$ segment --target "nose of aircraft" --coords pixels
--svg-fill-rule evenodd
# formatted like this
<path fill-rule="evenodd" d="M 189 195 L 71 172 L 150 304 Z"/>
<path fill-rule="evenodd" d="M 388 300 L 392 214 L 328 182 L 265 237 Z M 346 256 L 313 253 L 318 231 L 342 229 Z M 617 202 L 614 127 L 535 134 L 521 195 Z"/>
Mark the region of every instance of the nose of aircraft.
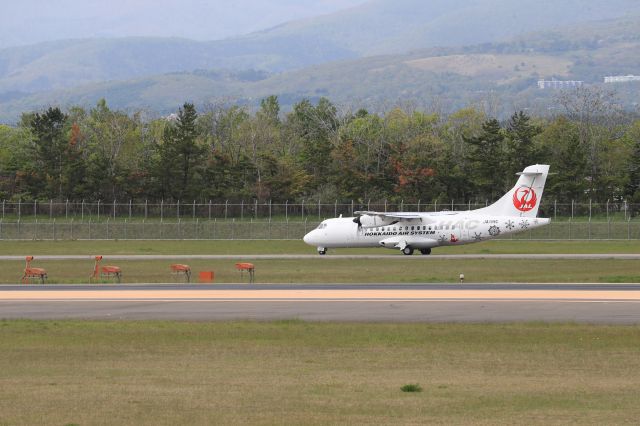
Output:
<path fill-rule="evenodd" d="M 314 241 L 315 241 L 314 235 L 316 232 L 316 230 L 313 230 L 305 235 L 303 239 L 304 242 L 309 245 L 314 245 Z"/>

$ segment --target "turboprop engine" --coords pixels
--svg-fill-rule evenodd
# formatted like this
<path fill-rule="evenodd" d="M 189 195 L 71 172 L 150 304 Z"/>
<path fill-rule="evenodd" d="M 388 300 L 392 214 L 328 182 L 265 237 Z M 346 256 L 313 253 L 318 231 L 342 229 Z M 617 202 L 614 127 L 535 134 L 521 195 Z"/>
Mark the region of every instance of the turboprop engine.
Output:
<path fill-rule="evenodd" d="M 389 226 L 398 223 L 398 219 L 373 215 L 362 215 L 357 217 L 352 221 L 358 225 L 358 226 L 366 229 L 369 228 L 373 228 L 385 226 Z"/>

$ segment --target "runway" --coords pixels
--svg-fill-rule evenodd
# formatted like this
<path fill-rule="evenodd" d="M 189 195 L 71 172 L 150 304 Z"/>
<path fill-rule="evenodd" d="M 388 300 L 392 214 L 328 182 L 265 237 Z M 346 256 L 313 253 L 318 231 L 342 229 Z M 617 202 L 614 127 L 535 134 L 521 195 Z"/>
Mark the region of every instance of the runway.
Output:
<path fill-rule="evenodd" d="M 60 319 L 67 318 L 90 319 L 141 319 L 206 321 L 211 320 L 257 320 L 298 319 L 314 321 L 454 322 L 566 321 L 611 324 L 640 324 L 640 284 L 527 284 L 497 283 L 493 284 L 316 284 L 204 285 L 48 285 L 22 285 L 0 286 L 0 318 Z"/>
<path fill-rule="evenodd" d="M 461 254 L 449 255 L 435 254 L 427 256 L 416 255 L 412 256 L 407 256 L 397 253 L 381 255 L 346 255 L 329 253 L 323 257 L 317 254 L 297 255 L 284 254 L 280 255 L 259 255 L 255 254 L 243 255 L 104 255 L 104 261 L 118 261 L 173 260 L 295 260 L 360 260 L 364 259 L 383 260 L 393 259 L 414 260 L 471 260 L 475 259 L 516 260 L 597 260 L 607 259 L 626 260 L 640 260 L 640 254 Z M 82 260 L 93 261 L 95 256 L 81 255 L 36 255 L 37 260 Z M 25 256 L 19 255 L 0 255 L 0 261 L 24 261 Z"/>

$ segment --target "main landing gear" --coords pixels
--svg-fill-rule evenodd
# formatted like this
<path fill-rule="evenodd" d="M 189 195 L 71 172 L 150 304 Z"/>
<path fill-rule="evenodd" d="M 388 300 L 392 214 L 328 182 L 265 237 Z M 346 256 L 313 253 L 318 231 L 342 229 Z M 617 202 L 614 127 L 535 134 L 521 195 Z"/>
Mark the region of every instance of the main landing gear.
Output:
<path fill-rule="evenodd" d="M 410 256 L 414 254 L 414 250 L 412 247 L 408 246 L 406 246 L 403 250 L 402 248 L 402 253 L 405 255 Z M 422 255 L 430 255 L 431 253 L 431 248 L 426 248 L 428 249 L 421 249 L 419 250 Z"/>

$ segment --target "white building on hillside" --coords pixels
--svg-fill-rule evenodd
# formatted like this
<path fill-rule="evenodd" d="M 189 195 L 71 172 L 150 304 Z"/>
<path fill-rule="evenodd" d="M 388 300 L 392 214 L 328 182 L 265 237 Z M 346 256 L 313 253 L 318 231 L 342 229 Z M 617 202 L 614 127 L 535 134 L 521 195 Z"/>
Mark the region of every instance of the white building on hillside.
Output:
<path fill-rule="evenodd" d="M 625 76 L 610 76 L 604 77 L 604 83 L 623 83 L 627 82 L 640 81 L 640 76 L 632 75 L 627 75 Z"/>
<path fill-rule="evenodd" d="M 564 89 L 580 87 L 585 83 L 582 81 L 575 81 L 571 80 L 565 81 L 561 80 L 552 80 L 538 80 L 538 89 Z"/>

